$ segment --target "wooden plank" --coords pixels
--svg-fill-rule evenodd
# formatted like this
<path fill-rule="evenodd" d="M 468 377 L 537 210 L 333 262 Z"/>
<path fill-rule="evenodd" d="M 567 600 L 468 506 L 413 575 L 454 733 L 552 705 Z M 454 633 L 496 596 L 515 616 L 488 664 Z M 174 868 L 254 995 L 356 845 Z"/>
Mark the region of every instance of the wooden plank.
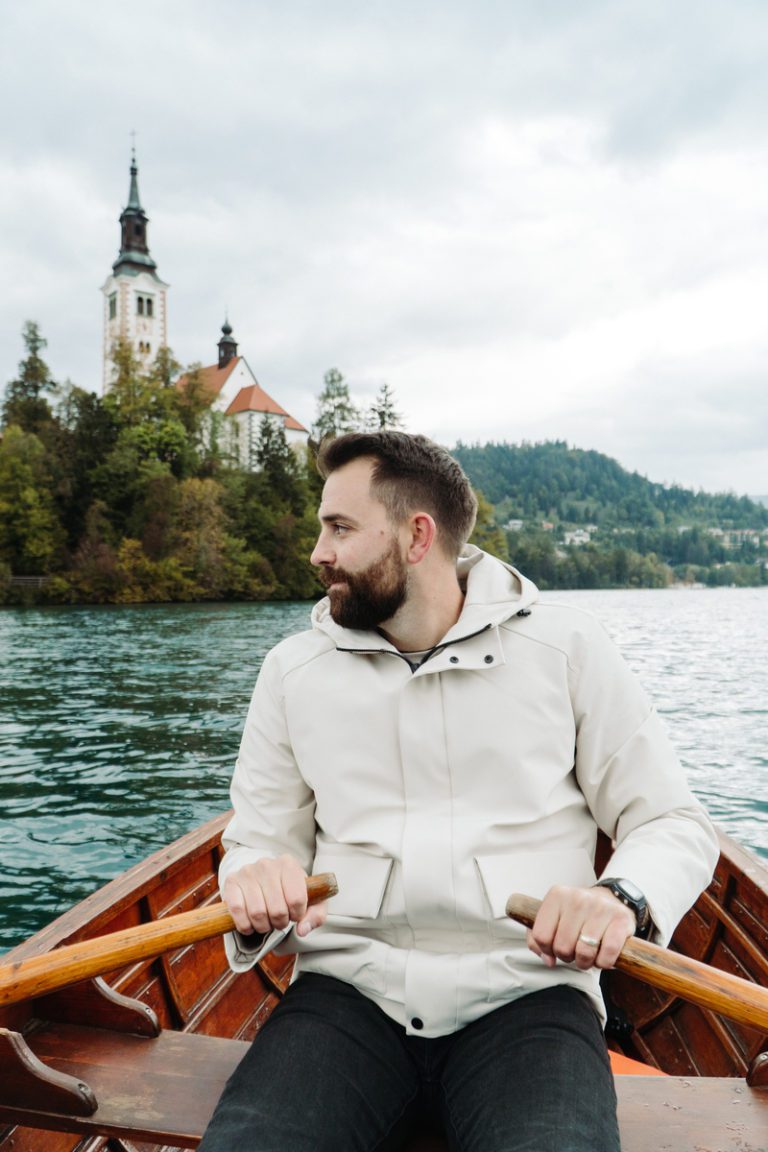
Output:
<path fill-rule="evenodd" d="M 741 1080 L 697 1077 L 662 1077 L 651 1080 L 645 1077 L 623 1076 L 616 1079 L 622 1147 L 622 1152 L 765 1152 L 768 1147 L 768 1090 L 751 1089 Z"/>
<path fill-rule="evenodd" d="M 92 1116 L 42 1115 L 29 1106 L 0 1105 L 0 1119 L 33 1126 L 37 1123 L 48 1129 L 92 1134 L 101 1133 L 140 1140 L 154 1140 L 185 1148 L 195 1148 L 228 1078 L 249 1047 L 246 1042 L 167 1031 L 154 1040 L 69 1025 L 59 1025 L 54 1028 L 46 1028 L 28 1038 L 29 1048 L 50 1068 L 87 1083 L 95 1095 L 98 1107 Z"/>
<path fill-rule="evenodd" d="M 768 1148 L 768 1090 L 748 1090 L 743 1081 L 718 1079 L 630 1076 L 618 1076 L 616 1080 L 622 1152 L 766 1152 Z M 407 1152 L 448 1152 L 447 1143 L 435 1137 L 420 1137 L 408 1146 Z"/>
<path fill-rule="evenodd" d="M 244 1042 L 167 1031 L 154 1040 L 66 1025 L 44 1030 L 28 1039 L 36 1055 L 58 1071 L 80 1078 L 92 1086 L 99 1107 L 92 1117 L 50 1116 L 43 1121 L 48 1128 L 92 1134 L 100 1132 L 142 1141 L 157 1140 L 185 1148 L 195 1148 L 227 1080 L 249 1046 Z M 764 1152 L 768 1147 L 768 1089 L 750 1089 L 742 1079 L 631 1076 L 616 1077 L 623 1152 Z M 6 1108 L 0 1109 L 0 1119 L 31 1125 L 42 1120 L 29 1109 Z M 422 1142 L 414 1144 L 410 1152 L 428 1147 Z M 433 1141 L 429 1146 L 436 1151 L 443 1146 Z"/>

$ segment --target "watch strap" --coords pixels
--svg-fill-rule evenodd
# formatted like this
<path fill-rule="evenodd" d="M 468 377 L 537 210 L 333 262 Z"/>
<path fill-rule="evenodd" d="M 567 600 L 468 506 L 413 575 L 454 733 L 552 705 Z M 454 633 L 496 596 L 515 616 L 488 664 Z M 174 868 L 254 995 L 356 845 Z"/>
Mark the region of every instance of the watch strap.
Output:
<path fill-rule="evenodd" d="M 607 887 L 616 898 L 633 912 L 636 922 L 635 936 L 642 939 L 648 939 L 653 930 L 653 923 L 645 896 L 631 883 L 631 888 L 638 893 L 635 897 L 627 889 L 626 882 L 616 878 L 604 878 L 597 882 L 594 886 Z"/>

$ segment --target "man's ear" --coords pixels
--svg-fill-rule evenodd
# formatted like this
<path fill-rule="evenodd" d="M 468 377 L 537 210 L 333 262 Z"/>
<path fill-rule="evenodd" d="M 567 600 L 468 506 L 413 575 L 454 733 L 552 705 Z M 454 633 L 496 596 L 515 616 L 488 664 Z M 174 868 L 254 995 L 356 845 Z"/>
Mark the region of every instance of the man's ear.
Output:
<path fill-rule="evenodd" d="M 408 563 L 415 564 L 422 562 L 434 544 L 437 532 L 435 521 L 427 512 L 416 512 L 408 519 L 409 541 L 407 548 L 406 557 Z"/>

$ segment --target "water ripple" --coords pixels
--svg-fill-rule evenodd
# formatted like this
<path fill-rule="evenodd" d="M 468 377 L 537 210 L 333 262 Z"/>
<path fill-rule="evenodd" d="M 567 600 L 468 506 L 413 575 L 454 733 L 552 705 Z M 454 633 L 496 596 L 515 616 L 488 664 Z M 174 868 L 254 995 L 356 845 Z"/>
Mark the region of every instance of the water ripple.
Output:
<path fill-rule="evenodd" d="M 253 684 L 266 651 L 283 636 L 308 624 L 307 604 L 252 604 L 106 607 L 0 611 L 0 933 L 0 951 L 14 944 L 120 871 L 227 806 L 229 780 Z M 768 857 L 768 704 L 764 654 L 768 645 L 768 589 L 706 591 L 586 592 L 547 594 L 594 611 L 617 640 L 668 724 L 693 786 L 718 823 L 747 846 Z"/>

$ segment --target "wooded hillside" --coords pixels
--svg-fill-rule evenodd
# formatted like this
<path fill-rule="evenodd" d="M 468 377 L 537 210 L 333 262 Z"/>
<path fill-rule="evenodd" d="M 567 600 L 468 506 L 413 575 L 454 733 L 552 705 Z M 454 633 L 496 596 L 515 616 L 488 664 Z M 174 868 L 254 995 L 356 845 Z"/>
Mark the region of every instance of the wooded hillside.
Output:
<path fill-rule="evenodd" d="M 731 493 L 711 494 L 652 482 L 599 452 L 570 448 L 563 440 L 536 444 L 489 443 L 481 446 L 460 444 L 453 450 L 472 482 L 491 501 L 493 518 L 505 533 L 507 553 L 514 562 L 543 587 L 591 587 L 664 586 L 677 581 L 689 583 L 753 585 L 768 584 L 768 509 L 761 503 Z"/>

